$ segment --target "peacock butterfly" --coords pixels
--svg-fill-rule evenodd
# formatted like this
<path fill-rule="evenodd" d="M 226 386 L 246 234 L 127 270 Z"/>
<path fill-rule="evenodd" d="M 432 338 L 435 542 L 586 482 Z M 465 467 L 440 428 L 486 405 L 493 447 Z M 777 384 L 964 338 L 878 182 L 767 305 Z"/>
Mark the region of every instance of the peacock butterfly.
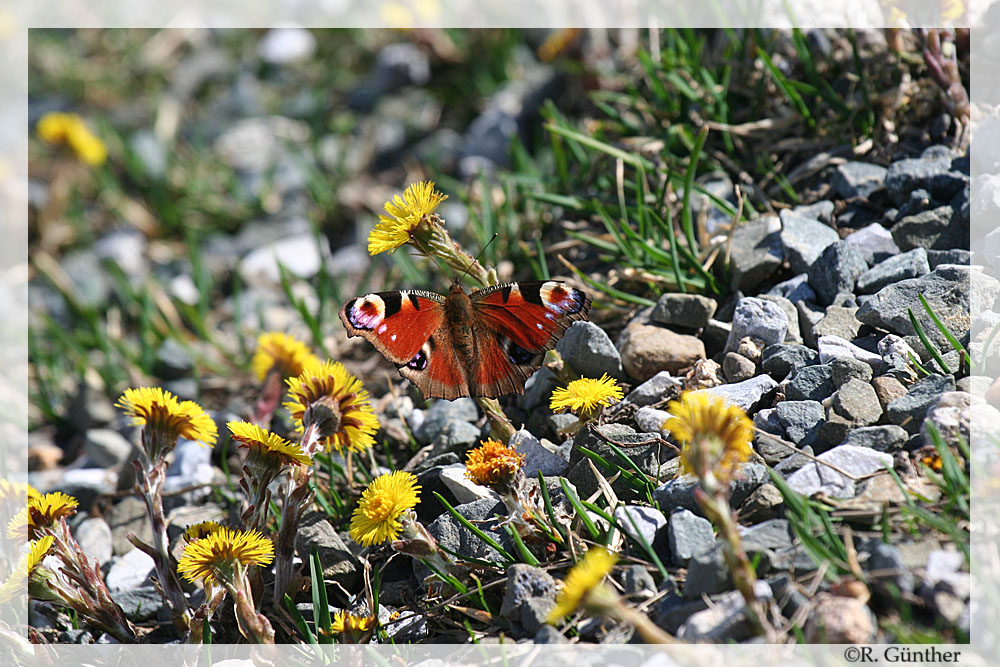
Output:
<path fill-rule="evenodd" d="M 526 379 L 541 365 L 545 352 L 553 347 L 573 321 L 586 320 L 592 299 L 587 293 L 559 281 L 508 282 L 467 293 L 456 281 L 446 297 L 427 291 L 409 290 L 374 293 L 352 299 L 340 309 L 340 317 L 350 337 L 363 336 L 397 367 L 399 373 L 417 386 L 425 398 L 494 397 L 512 393 L 523 394 Z"/>

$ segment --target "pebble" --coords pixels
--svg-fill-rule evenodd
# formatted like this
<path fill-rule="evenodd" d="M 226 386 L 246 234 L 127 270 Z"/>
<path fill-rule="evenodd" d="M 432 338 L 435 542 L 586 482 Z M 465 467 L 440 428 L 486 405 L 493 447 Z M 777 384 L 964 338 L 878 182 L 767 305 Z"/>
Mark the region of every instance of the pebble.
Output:
<path fill-rule="evenodd" d="M 167 607 L 165 598 L 152 585 L 135 586 L 114 591 L 113 599 L 121 608 L 126 617 L 133 622 L 141 622 L 159 618 L 161 614 L 167 612 Z"/>
<path fill-rule="evenodd" d="M 329 242 L 325 236 L 317 236 L 311 233 L 306 233 L 281 239 L 264 245 L 252 250 L 241 259 L 238 268 L 239 273 L 244 285 L 280 285 L 281 281 L 280 265 L 284 267 L 291 276 L 306 280 L 315 277 L 329 252 Z"/>
<path fill-rule="evenodd" d="M 741 642 L 754 636 L 756 632 L 746 613 L 746 603 L 740 591 L 731 591 L 718 597 L 709 608 L 692 614 L 678 629 L 676 635 L 680 640 L 696 643 L 700 642 L 720 644 Z M 771 589 L 766 581 L 755 581 L 754 586 L 754 594 L 765 606 L 773 597 Z"/>
<path fill-rule="evenodd" d="M 857 337 L 863 325 L 856 317 L 857 307 L 846 307 L 831 305 L 826 308 L 825 313 L 819 321 L 809 327 L 805 337 L 806 341 L 814 345 L 818 345 L 818 339 L 827 336 L 834 336 L 848 340 L 853 339 Z"/>
<path fill-rule="evenodd" d="M 625 398 L 623 402 L 636 406 L 646 406 L 658 403 L 678 393 L 683 386 L 683 382 L 666 371 L 662 371 L 635 387 Z"/>
<path fill-rule="evenodd" d="M 122 229 L 112 231 L 95 242 L 92 249 L 98 259 L 110 262 L 123 271 L 133 282 L 140 283 L 149 273 L 149 264 L 146 260 L 148 243 L 144 234 L 136 229 Z"/>
<path fill-rule="evenodd" d="M 112 541 L 112 533 L 108 523 L 101 517 L 91 517 L 82 521 L 73 531 L 74 536 L 84 553 L 97 560 L 101 567 L 111 559 L 113 554 Z"/>
<path fill-rule="evenodd" d="M 886 176 L 885 184 L 891 199 L 897 204 L 902 204 L 913 190 L 923 187 L 932 180 L 935 176 L 947 173 L 951 168 L 951 156 L 937 155 L 932 149 L 937 148 L 932 146 L 919 158 L 904 159 L 895 161 L 889 166 Z"/>
<path fill-rule="evenodd" d="M 487 487 L 475 483 L 466 476 L 466 467 L 462 462 L 444 466 L 440 469 L 439 478 L 459 504 L 471 503 L 484 498 L 501 499 L 498 494 Z"/>
<path fill-rule="evenodd" d="M 938 402 L 940 396 L 946 392 L 953 391 L 955 387 L 955 379 L 951 376 L 932 375 L 919 380 L 910 386 L 906 394 L 892 401 L 886 407 L 885 412 L 888 422 L 901 426 L 911 434 L 918 432 L 928 409 Z"/>
<path fill-rule="evenodd" d="M 784 255 L 790 265 L 793 272 L 797 274 L 806 273 L 827 246 L 838 241 L 840 237 L 835 230 L 817 220 L 803 217 L 783 209 L 780 213 L 781 224 L 780 239 L 784 251 Z"/>
<path fill-rule="evenodd" d="M 727 380 L 732 383 L 736 382 L 740 382 L 751 378 L 755 375 L 756 367 L 754 363 L 745 357 L 735 352 L 729 352 L 724 356 L 722 367 Z"/>
<path fill-rule="evenodd" d="M 770 376 L 765 374 L 740 382 L 722 385 L 698 391 L 709 392 L 717 396 L 721 396 L 730 404 L 739 406 L 745 411 L 751 414 L 762 407 L 767 407 L 777 387 L 777 383 Z"/>
<path fill-rule="evenodd" d="M 667 530 L 670 558 L 670 562 L 679 567 L 686 567 L 691 558 L 696 554 L 708 550 L 715 542 L 714 532 L 711 524 L 707 519 L 697 515 L 687 509 L 681 509 L 671 512 Z"/>
<path fill-rule="evenodd" d="M 159 346 L 153 368 L 153 373 L 163 380 L 172 380 L 190 377 L 194 369 L 194 362 L 188 350 L 173 338 L 168 338 Z"/>
<path fill-rule="evenodd" d="M 90 429 L 86 432 L 84 446 L 84 453 L 91 467 L 108 468 L 120 465 L 129 459 L 136 449 L 132 443 L 118 432 L 110 429 Z"/>
<path fill-rule="evenodd" d="M 672 417 L 669 412 L 647 406 L 642 406 L 636 412 L 634 418 L 636 424 L 642 431 L 649 432 L 659 432 L 663 431 L 663 426 L 666 421 Z"/>
<path fill-rule="evenodd" d="M 556 349 L 567 364 L 584 377 L 599 378 L 605 373 L 614 378 L 623 379 L 622 360 L 620 353 L 604 330 L 591 322 L 579 321 L 572 324 L 557 344 Z"/>
<path fill-rule="evenodd" d="M 826 593 L 820 593 L 813 599 L 813 609 L 805 623 L 805 639 L 810 643 L 851 644 L 868 644 L 875 636 L 877 624 L 874 614 L 864 601 L 859 598 L 836 596 Z"/>
<path fill-rule="evenodd" d="M 879 538 L 863 544 L 858 550 L 862 569 L 868 572 L 878 572 L 871 577 L 880 584 L 890 583 L 905 594 L 912 594 L 914 589 L 914 576 L 907 567 L 900 550 L 897 546 L 884 543 Z"/>
<path fill-rule="evenodd" d="M 538 439 L 527 430 L 523 429 L 517 432 L 509 439 L 508 446 L 513 448 L 520 454 L 525 456 L 523 470 L 526 477 L 535 478 L 540 470 L 544 476 L 558 476 L 564 474 L 568 466 L 568 461 L 542 446 Z"/>
<path fill-rule="evenodd" d="M 867 426 L 875 423 L 881 418 L 883 411 L 873 388 L 869 383 L 857 378 L 851 378 L 833 395 L 831 406 L 834 411 L 854 426 Z"/>
<path fill-rule="evenodd" d="M 893 256 L 899 254 L 900 250 L 893 239 L 891 232 L 879 223 L 873 223 L 845 237 L 844 241 L 859 251 L 869 266 L 873 266 Z"/>
<path fill-rule="evenodd" d="M 834 384 L 839 388 L 852 379 L 858 379 L 865 383 L 869 383 L 872 379 L 873 372 L 871 366 L 852 357 L 843 356 L 832 359 L 829 363 Z"/>
<path fill-rule="evenodd" d="M 473 399 L 465 397 L 450 401 L 439 399 L 424 414 L 423 420 L 418 427 L 414 427 L 414 435 L 417 440 L 424 443 L 428 443 L 437 438 L 441 432 L 449 422 L 458 421 L 471 422 L 477 420 L 479 416 L 478 406 Z"/>
<path fill-rule="evenodd" d="M 816 296 L 815 291 L 808 285 L 808 273 L 801 273 L 790 279 L 773 286 L 766 294 L 773 296 L 780 296 L 784 297 L 794 304 L 800 301 L 816 302 Z"/>
<path fill-rule="evenodd" d="M 784 428 L 777 416 L 776 408 L 766 408 L 758 411 L 753 417 L 753 424 L 756 430 L 762 430 L 780 437 L 785 437 Z"/>
<path fill-rule="evenodd" d="M 752 492 L 740 509 L 740 520 L 752 524 L 775 518 L 779 512 L 784 500 L 780 491 L 774 484 L 763 484 Z"/>
<path fill-rule="evenodd" d="M 121 555 L 131 552 L 134 548 L 127 538 L 129 533 L 133 533 L 147 543 L 152 543 L 152 530 L 144 501 L 134 496 L 126 496 L 111 506 L 107 519 L 112 531 L 112 546 L 114 554 Z"/>
<path fill-rule="evenodd" d="M 694 498 L 695 489 L 700 487 L 696 478 L 691 474 L 685 474 L 669 480 L 654 490 L 654 498 L 661 507 L 683 508 L 701 516 L 701 511 Z M 770 480 L 766 466 L 756 463 L 743 463 L 738 466 L 731 483 L 730 504 L 733 508 L 738 508 L 742 503 L 756 488 Z"/>
<path fill-rule="evenodd" d="M 525 564 L 517 563 L 506 569 L 507 584 L 500 612 L 500 616 L 510 622 L 515 635 L 520 636 L 533 636 L 545 625 L 548 614 L 555 605 L 555 597 L 558 590 L 558 585 L 552 576 L 542 569 Z"/>
<path fill-rule="evenodd" d="M 831 180 L 831 184 L 836 193 L 846 199 L 858 197 L 867 198 L 876 192 L 885 188 L 887 169 L 879 165 L 856 161 L 851 161 L 839 165 L 834 172 Z"/>
<path fill-rule="evenodd" d="M 631 505 L 620 505 L 615 510 L 613 516 L 628 536 L 638 543 L 641 537 L 651 548 L 656 549 L 659 545 L 662 536 L 666 536 L 667 519 L 660 510 L 650 507 Z M 636 553 L 644 553 L 640 548 Z"/>
<path fill-rule="evenodd" d="M 438 456 L 447 452 L 460 452 L 477 444 L 482 433 L 480 428 L 468 422 L 455 419 L 446 423 L 432 442 L 431 456 Z"/>
<path fill-rule="evenodd" d="M 717 542 L 707 550 L 694 554 L 688 561 L 687 577 L 684 584 L 683 593 L 684 597 L 691 599 L 709 595 L 714 595 L 731 589 L 730 575 L 723 553 L 723 544 Z"/>
<path fill-rule="evenodd" d="M 855 290 L 860 294 L 874 294 L 887 285 L 906 279 L 919 277 L 930 272 L 927 252 L 922 246 L 904 253 L 893 256 L 872 267 L 858 278 Z"/>
<path fill-rule="evenodd" d="M 920 247 L 927 249 L 941 249 L 946 250 L 968 244 L 968 232 L 953 222 L 953 211 L 951 206 L 946 205 L 904 217 L 896 222 L 892 229 L 893 239 L 902 251 L 906 251 Z"/>
<path fill-rule="evenodd" d="M 799 446 L 811 446 L 815 444 L 820 425 L 824 421 L 826 413 L 822 404 L 814 400 L 786 400 L 778 403 L 775 409 L 777 417 L 783 428 L 788 440 Z"/>
<path fill-rule="evenodd" d="M 785 387 L 785 394 L 786 400 L 798 401 L 805 400 L 821 401 L 833 394 L 836 388 L 832 378 L 832 368 L 827 364 L 800 367 Z"/>
<path fill-rule="evenodd" d="M 906 387 L 894 377 L 886 376 L 880 376 L 871 381 L 873 387 L 880 404 L 885 409 L 891 402 L 907 393 Z"/>
<path fill-rule="evenodd" d="M 737 227 L 733 233 L 730 258 L 731 290 L 747 290 L 757 287 L 781 267 L 784 257 L 784 251 L 780 236 L 781 224 L 779 218 L 772 216 L 764 216 Z"/>
<path fill-rule="evenodd" d="M 113 592 L 138 588 L 143 585 L 154 570 L 155 565 L 153 559 L 143 551 L 134 547 L 112 563 L 105 578 L 109 590 Z"/>
<path fill-rule="evenodd" d="M 257 44 L 257 51 L 262 60 L 272 64 L 283 65 L 306 60 L 312 57 L 316 50 L 316 40 L 310 31 L 296 26 L 289 26 L 285 27 L 276 27 L 269 30 Z"/>
<path fill-rule="evenodd" d="M 679 334 L 667 328 L 647 322 L 649 309 L 644 309 L 625 328 L 619 340 L 619 346 L 623 368 L 631 377 L 644 381 L 664 370 L 676 375 L 693 365 L 697 360 L 705 358 L 705 348 L 703 342 L 696 336 Z"/>
<path fill-rule="evenodd" d="M 794 491 L 808 497 L 818 492 L 835 497 L 853 497 L 855 493 L 855 481 L 821 462 L 811 461 L 788 477 L 787 482 Z M 867 448 L 850 445 L 840 445 L 816 457 L 821 461 L 828 463 L 855 477 L 863 477 L 893 465 L 893 459 L 891 455 Z"/>
<path fill-rule="evenodd" d="M 816 351 L 803 345 L 778 344 L 766 347 L 762 352 L 761 365 L 763 370 L 776 380 L 781 381 L 793 371 L 815 362 L 818 356 Z"/>
<path fill-rule="evenodd" d="M 948 264 L 971 265 L 971 254 L 969 250 L 962 248 L 954 248 L 945 250 L 933 249 L 928 249 L 927 251 L 929 266 L 931 270 L 942 264 Z M 995 275 L 995 271 L 991 273 Z"/>
<path fill-rule="evenodd" d="M 654 596 L 657 591 L 656 583 L 645 566 L 638 564 L 632 564 L 619 568 L 611 574 L 617 582 L 621 584 L 625 596 L 634 596 L 647 599 Z"/>
<path fill-rule="evenodd" d="M 788 328 L 785 337 L 785 342 L 794 344 L 803 342 L 800 327 L 797 309 L 794 303 L 785 297 L 778 295 L 761 295 L 759 298 L 766 301 L 770 301 L 778 305 L 785 313 L 788 320 Z"/>
<path fill-rule="evenodd" d="M 735 351 L 739 341 L 745 337 L 750 336 L 761 339 L 767 345 L 783 343 L 788 329 L 788 318 L 782 307 L 773 302 L 751 297 L 744 297 L 738 301 L 734 312 L 731 331 L 725 347 L 726 352 Z"/>
<path fill-rule="evenodd" d="M 494 549 L 456 519 L 450 513 L 446 512 L 441 514 L 428 525 L 427 529 L 442 546 L 456 553 L 493 562 L 503 562 L 503 557 Z M 499 520 L 494 518 L 494 514 L 505 518 L 508 513 L 502 502 L 488 497 L 474 502 L 456 506 L 455 510 L 479 528 L 499 544 L 509 553 L 516 553 L 516 549 L 506 531 L 499 527 Z M 430 574 L 430 570 L 418 562 L 414 562 L 414 572 Z M 424 576 L 418 575 L 418 580 L 422 580 Z"/>
<path fill-rule="evenodd" d="M 837 241 L 825 247 L 807 271 L 810 286 L 814 289 L 821 304 L 830 305 L 839 293 L 853 293 L 857 279 L 869 268 L 863 256 L 854 246 L 843 241 Z"/>
<path fill-rule="evenodd" d="M 868 364 L 874 372 L 880 371 L 883 365 L 883 360 L 881 356 L 864 349 L 839 336 L 828 335 L 820 337 L 817 342 L 819 353 L 818 357 L 821 364 L 825 364 L 837 358 L 848 357 Z"/>
<path fill-rule="evenodd" d="M 298 556 L 305 562 L 309 562 L 311 550 L 315 547 L 323 568 L 323 578 L 337 581 L 342 587 L 352 594 L 360 591 L 363 585 L 362 567 L 358 559 L 337 532 L 324 512 L 307 512 L 302 518 L 295 539 L 295 549 Z"/>
<path fill-rule="evenodd" d="M 660 324 L 677 326 L 689 329 L 699 329 L 705 326 L 715 312 L 718 305 L 715 300 L 701 295 L 676 293 L 668 293 L 661 296 L 649 316 L 651 321 Z"/>
<path fill-rule="evenodd" d="M 667 456 L 666 448 L 655 442 L 647 442 L 660 437 L 659 431 L 638 433 L 629 427 L 621 424 L 606 424 L 596 428 L 597 434 L 588 429 L 575 436 L 570 456 L 569 470 L 565 476 L 577 489 L 581 497 L 587 497 L 599 489 L 590 464 L 590 460 L 580 449 L 585 448 L 603 458 L 610 463 L 617 465 L 624 469 L 631 469 L 631 465 L 616 454 L 599 434 L 623 445 L 618 445 L 621 449 L 642 472 L 655 478 L 662 473 L 667 464 L 661 464 L 660 457 Z M 610 486 L 620 499 L 626 502 L 640 499 L 640 493 L 620 475 Z M 604 476 L 611 477 L 616 471 L 601 470 L 601 465 L 593 463 Z"/>

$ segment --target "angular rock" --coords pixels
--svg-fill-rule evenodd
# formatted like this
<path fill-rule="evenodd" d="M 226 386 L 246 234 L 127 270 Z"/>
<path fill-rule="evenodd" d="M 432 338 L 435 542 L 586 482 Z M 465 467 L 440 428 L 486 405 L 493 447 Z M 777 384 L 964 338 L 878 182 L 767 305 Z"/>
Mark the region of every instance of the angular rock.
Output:
<path fill-rule="evenodd" d="M 671 326 L 677 326 L 689 329 L 699 329 L 705 326 L 714 313 L 718 305 L 715 300 L 701 295 L 677 293 L 666 293 L 661 296 L 650 314 L 650 320 L 655 323 Z"/>
<path fill-rule="evenodd" d="M 295 548 L 297 555 L 308 564 L 312 548 L 316 547 L 323 570 L 323 578 L 336 580 L 349 593 L 359 592 L 363 584 L 362 568 L 359 560 L 348 547 L 323 512 L 308 512 L 303 516 L 295 537 Z"/>
<path fill-rule="evenodd" d="M 568 466 L 568 461 L 542 446 L 538 439 L 526 430 L 522 429 L 514 434 L 507 445 L 513 448 L 520 454 L 525 456 L 523 470 L 526 477 L 534 478 L 540 470 L 544 476 L 556 476 L 564 474 Z"/>
<path fill-rule="evenodd" d="M 779 513 L 784 500 L 780 491 L 774 484 L 763 484 L 752 492 L 745 502 L 740 506 L 739 515 L 741 521 L 753 524 L 775 518 Z"/>
<path fill-rule="evenodd" d="M 714 531 L 711 524 L 708 520 L 685 509 L 672 511 L 669 519 L 667 532 L 669 545 L 670 561 L 678 567 L 686 567 L 691 558 L 696 554 L 704 552 L 711 548 L 715 541 Z"/>
<path fill-rule="evenodd" d="M 466 476 L 466 466 L 462 463 L 440 466 L 440 480 L 459 504 L 471 503 L 484 498 L 500 499 L 499 495 L 487 487 L 476 484 Z"/>
<path fill-rule="evenodd" d="M 121 608 L 126 617 L 134 623 L 157 619 L 162 612 L 167 612 L 166 599 L 151 584 L 115 590 L 112 597 Z"/>
<path fill-rule="evenodd" d="M 614 517 L 624 530 L 627 535 L 637 542 L 641 542 L 640 537 L 654 549 L 659 546 L 662 539 L 666 534 L 667 520 L 663 513 L 654 508 L 634 505 L 621 505 L 614 510 Z"/>
<path fill-rule="evenodd" d="M 92 467 L 109 468 L 120 465 L 128 460 L 135 450 L 135 446 L 117 431 L 110 429 L 89 429 L 86 433 L 84 445 L 84 452 Z"/>
<path fill-rule="evenodd" d="M 843 198 L 853 198 L 857 197 L 868 198 L 872 194 L 884 188 L 887 171 L 885 167 L 865 162 L 851 161 L 838 166 L 834 172 L 831 183 L 835 191 Z"/>
<path fill-rule="evenodd" d="M 823 336 L 816 342 L 819 350 L 819 359 L 821 363 L 826 364 L 837 358 L 848 357 L 865 363 L 872 367 L 874 372 L 880 371 L 883 365 L 883 359 L 878 355 L 868 351 L 838 336 Z"/>
<path fill-rule="evenodd" d="M 832 378 L 832 370 L 828 364 L 813 365 L 799 368 L 785 387 L 786 400 L 799 401 L 805 400 L 822 401 L 833 394 L 837 390 Z"/>
<path fill-rule="evenodd" d="M 113 554 L 111 529 L 105 520 L 99 517 L 91 517 L 82 521 L 73 531 L 74 536 L 82 550 L 88 556 L 96 559 L 101 566 L 110 561 Z"/>
<path fill-rule="evenodd" d="M 902 204 L 913 190 L 927 185 L 934 176 L 944 174 L 951 170 L 951 156 L 939 156 L 931 152 L 925 152 L 926 157 L 897 160 L 890 165 L 886 174 L 885 185 L 891 198 L 897 205 Z"/>
<path fill-rule="evenodd" d="M 591 322 L 579 321 L 572 324 L 555 347 L 564 360 L 578 373 L 586 377 L 600 378 L 605 372 L 612 377 L 620 379 L 624 377 L 622 373 L 622 361 L 619 352 L 605 331 Z"/>
<path fill-rule="evenodd" d="M 732 591 L 719 597 L 710 608 L 692 614 L 677 631 L 677 637 L 683 641 L 713 643 L 721 644 L 741 642 L 752 637 L 756 632 L 747 614 L 745 600 L 739 591 Z M 754 594 L 764 605 L 773 598 L 772 592 L 767 582 L 757 580 L 754 584 Z"/>
<path fill-rule="evenodd" d="M 419 442 L 428 443 L 435 439 L 449 422 L 456 421 L 472 422 L 479 418 L 478 406 L 472 398 L 460 398 L 453 401 L 449 401 L 441 399 L 437 400 L 425 414 L 424 419 L 419 428 L 415 430 L 414 435 Z"/>
<path fill-rule="evenodd" d="M 894 400 L 886 406 L 885 412 L 888 422 L 901 426 L 911 434 L 919 432 L 920 427 L 929 408 L 936 404 L 943 393 L 955 390 L 955 382 L 952 376 L 930 375 L 912 384 L 905 395 Z"/>
<path fill-rule="evenodd" d="M 852 379 L 858 379 L 865 383 L 869 383 L 872 379 L 873 372 L 871 366 L 852 357 L 843 356 L 832 359 L 829 363 L 834 383 L 838 388 L 842 387 L 845 383 Z"/>
<path fill-rule="evenodd" d="M 783 427 L 789 441 L 799 446 L 814 446 L 820 424 L 825 418 L 826 413 L 822 404 L 813 400 L 788 400 L 777 403 L 776 414 Z"/>
<path fill-rule="evenodd" d="M 155 566 L 153 559 L 144 552 L 137 548 L 133 548 L 115 561 L 111 566 L 105 578 L 108 589 L 112 592 L 138 588 L 148 581 L 149 576 L 153 573 Z"/>
<path fill-rule="evenodd" d="M 607 461 L 624 469 L 632 469 L 630 464 L 616 454 L 602 437 L 588 429 L 575 436 L 566 478 L 574 484 L 581 497 L 587 497 L 598 489 L 597 481 L 590 466 L 590 460 L 580 449 L 585 448 L 595 453 Z M 661 471 L 661 458 L 669 456 L 666 448 L 651 441 L 660 437 L 659 432 L 645 433 L 637 433 L 629 427 L 618 424 L 607 424 L 596 428 L 596 432 L 622 445 L 617 445 L 641 471 L 655 478 Z M 626 502 L 640 499 L 640 493 L 620 475 L 611 485 L 618 497 Z M 595 463 L 601 473 L 607 477 L 611 477 L 615 471 L 601 470 L 600 466 Z M 649 443 L 633 445 L 629 443 Z"/>
<path fill-rule="evenodd" d="M 900 219 L 892 228 L 893 239 L 902 251 L 907 251 L 919 247 L 944 250 L 969 245 L 968 230 L 953 222 L 953 211 L 951 206 L 941 206 L 932 210 L 924 211 Z"/>
<path fill-rule="evenodd" d="M 857 279 L 869 268 L 863 256 L 854 246 L 843 241 L 838 241 L 827 246 L 807 270 L 810 286 L 814 289 L 821 304 L 830 305 L 839 293 L 853 293 Z"/>
<path fill-rule="evenodd" d="M 756 367 L 754 363 L 745 357 L 735 352 L 729 352 L 724 356 L 722 367 L 727 380 L 730 382 L 740 382 L 752 378 L 756 371 Z"/>
<path fill-rule="evenodd" d="M 860 252 L 869 266 L 873 266 L 895 255 L 899 254 L 900 250 L 893 239 L 891 232 L 879 223 L 873 223 L 856 231 L 844 238 L 845 242 L 854 247 Z"/>
<path fill-rule="evenodd" d="M 647 406 L 643 406 L 636 411 L 634 418 L 637 426 L 642 430 L 646 432 L 654 432 L 663 431 L 663 425 L 671 416 L 668 412 Z"/>
<path fill-rule="evenodd" d="M 463 525 L 449 513 L 445 512 L 426 527 L 441 545 L 457 553 L 494 562 L 503 562 L 503 557 L 492 547 Z M 499 526 L 499 519 L 493 518 L 496 514 L 502 518 L 507 516 L 507 511 L 502 501 L 486 498 L 475 502 L 457 506 L 455 510 L 464 517 L 475 524 L 509 553 L 516 553 L 516 549 L 506 531 Z M 420 580 L 430 573 L 429 569 L 416 562 L 414 570 Z"/>
<path fill-rule="evenodd" d="M 795 274 L 805 273 L 827 246 L 839 240 L 839 236 L 835 230 L 819 221 L 799 216 L 787 210 L 781 210 L 780 217 L 782 226 L 779 237 L 784 250 L 784 255 Z"/>
<path fill-rule="evenodd" d="M 815 362 L 818 356 L 816 351 L 803 345 L 778 344 L 766 347 L 762 353 L 761 368 L 773 378 L 780 381 L 793 371 Z"/>
<path fill-rule="evenodd" d="M 818 346 L 818 339 L 827 336 L 834 336 L 848 340 L 856 338 L 863 325 L 856 317 L 857 307 L 827 306 L 824 316 L 806 333 L 805 339 L 809 343 Z"/>
<path fill-rule="evenodd" d="M 832 409 L 843 418 L 855 426 L 867 426 L 875 423 L 881 418 L 883 411 L 872 386 L 868 383 L 856 378 L 851 378 L 834 394 L 831 404 Z"/>
<path fill-rule="evenodd" d="M 700 485 L 693 474 L 685 474 L 669 480 L 654 490 L 654 498 L 661 507 L 681 508 L 686 509 L 700 516 L 701 510 L 694 498 L 694 490 Z M 733 476 L 730 499 L 730 507 L 737 508 L 757 487 L 770 480 L 766 466 L 756 463 L 745 463 L 739 465 Z"/>
<path fill-rule="evenodd" d="M 777 416 L 775 408 L 766 408 L 758 411 L 753 417 L 753 424 L 755 429 L 764 431 L 781 437 L 785 437 L 784 428 Z"/>
<path fill-rule="evenodd" d="M 693 555 L 688 562 L 688 570 L 683 591 L 684 598 L 698 598 L 704 595 L 713 595 L 731 589 L 730 574 L 725 561 L 722 544 L 717 542 L 714 546 L 705 551 Z"/>
<path fill-rule="evenodd" d="M 969 250 L 962 248 L 955 248 L 945 250 L 931 249 L 927 250 L 929 267 L 932 270 L 943 264 L 954 264 L 967 265 L 971 264 L 971 254 Z"/>
<path fill-rule="evenodd" d="M 724 398 L 731 404 L 739 406 L 745 411 L 751 414 L 762 407 L 766 407 L 778 385 L 769 375 L 760 375 L 744 381 L 710 388 L 702 390 Z"/>
<path fill-rule="evenodd" d="M 779 269 L 785 256 L 779 235 L 781 226 L 779 219 L 769 215 L 739 226 L 733 232 L 730 261 L 732 290 L 746 290 L 754 288 Z"/>
<path fill-rule="evenodd" d="M 889 258 L 874 266 L 859 277 L 856 286 L 856 291 L 860 294 L 874 294 L 887 285 L 907 279 L 920 277 L 930 272 L 927 251 L 921 246 L 907 252 Z"/>
<path fill-rule="evenodd" d="M 821 462 L 810 462 L 787 478 L 787 482 L 792 489 L 808 497 L 818 492 L 835 497 L 853 497 L 855 493 L 855 481 Z M 856 478 L 865 476 L 893 465 L 893 459 L 891 455 L 875 451 L 871 449 L 849 445 L 840 445 L 817 456 L 820 461 L 831 464 Z"/>
<path fill-rule="evenodd" d="M 767 293 L 767 295 L 784 297 L 794 304 L 800 301 L 816 302 L 816 295 L 813 289 L 808 285 L 808 273 L 801 273 L 790 279 L 773 286 Z"/>
<path fill-rule="evenodd" d="M 661 326 L 648 323 L 641 313 L 626 326 L 619 340 L 623 369 L 632 377 L 642 380 L 648 379 L 657 373 L 665 370 L 673 374 L 678 374 L 706 356 L 704 346 L 701 340 L 694 336 L 680 334 Z"/>
<path fill-rule="evenodd" d="M 661 371 L 646 381 L 634 388 L 625 398 L 623 402 L 636 406 L 646 406 L 658 403 L 678 393 L 683 386 L 683 382 L 666 371 Z"/>
<path fill-rule="evenodd" d="M 778 295 L 761 295 L 759 298 L 766 301 L 770 301 L 777 304 L 785 313 L 788 320 L 788 328 L 784 342 L 794 344 L 803 343 L 800 328 L 797 309 L 794 303 L 785 297 Z"/>
<path fill-rule="evenodd" d="M 906 387 L 894 377 L 886 376 L 880 376 L 872 380 L 871 383 L 875 391 L 880 403 L 884 409 L 894 400 L 906 394 Z"/>
<path fill-rule="evenodd" d="M 746 297 L 739 300 L 733 315 L 732 329 L 726 344 L 725 351 L 735 351 L 739 341 L 745 337 L 750 336 L 763 340 L 766 346 L 784 342 L 788 327 L 788 318 L 781 306 L 775 303 L 752 297 Z"/>
<path fill-rule="evenodd" d="M 812 643 L 867 644 L 874 638 L 878 626 L 874 614 L 861 598 L 834 596 L 828 593 L 820 593 L 813 602 L 813 610 L 806 623 L 805 632 L 806 641 Z"/>
<path fill-rule="evenodd" d="M 530 636 L 536 634 L 545 624 L 547 616 L 555 605 L 555 596 L 559 589 L 553 577 L 544 570 L 524 564 L 518 563 L 507 568 L 507 585 L 500 613 L 501 617 L 511 623 L 514 634 L 521 636 Z"/>

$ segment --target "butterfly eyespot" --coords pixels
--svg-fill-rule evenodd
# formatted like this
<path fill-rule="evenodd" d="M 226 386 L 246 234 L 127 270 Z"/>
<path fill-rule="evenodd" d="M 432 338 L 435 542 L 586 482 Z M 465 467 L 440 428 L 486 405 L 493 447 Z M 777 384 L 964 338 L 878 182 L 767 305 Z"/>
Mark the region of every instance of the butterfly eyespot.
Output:
<path fill-rule="evenodd" d="M 424 370 L 427 366 L 427 357 L 423 350 L 419 350 L 415 356 L 406 365 L 407 367 L 417 371 Z"/>
<path fill-rule="evenodd" d="M 546 309 L 561 315 L 579 312 L 583 306 L 583 294 L 579 290 L 569 289 L 555 282 L 550 281 L 542 285 L 539 291 L 541 300 Z"/>
<path fill-rule="evenodd" d="M 508 357 L 511 362 L 517 365 L 523 365 L 528 363 L 536 355 L 528 350 L 511 342 L 508 347 Z"/>

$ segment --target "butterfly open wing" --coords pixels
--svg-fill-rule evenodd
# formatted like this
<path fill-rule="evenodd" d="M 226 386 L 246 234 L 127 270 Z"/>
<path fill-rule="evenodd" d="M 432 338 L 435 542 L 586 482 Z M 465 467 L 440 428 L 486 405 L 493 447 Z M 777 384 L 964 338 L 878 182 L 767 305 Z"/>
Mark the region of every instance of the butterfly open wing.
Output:
<path fill-rule="evenodd" d="M 498 285 L 471 293 L 479 357 L 470 385 L 472 395 L 487 396 L 498 396 L 510 393 L 523 393 L 526 380 L 540 367 L 546 351 L 553 348 L 566 330 L 575 321 L 587 319 L 592 297 L 582 291 L 557 281 L 533 281 Z"/>
<path fill-rule="evenodd" d="M 423 291 L 393 291 L 369 294 L 350 300 L 340 309 L 340 318 L 350 336 L 362 336 L 374 345 L 378 351 L 397 367 L 401 375 L 412 381 L 426 398 L 434 397 L 453 398 L 469 394 L 465 372 L 461 369 L 451 348 L 451 340 L 446 324 L 444 304 L 445 298 L 435 293 Z"/>

